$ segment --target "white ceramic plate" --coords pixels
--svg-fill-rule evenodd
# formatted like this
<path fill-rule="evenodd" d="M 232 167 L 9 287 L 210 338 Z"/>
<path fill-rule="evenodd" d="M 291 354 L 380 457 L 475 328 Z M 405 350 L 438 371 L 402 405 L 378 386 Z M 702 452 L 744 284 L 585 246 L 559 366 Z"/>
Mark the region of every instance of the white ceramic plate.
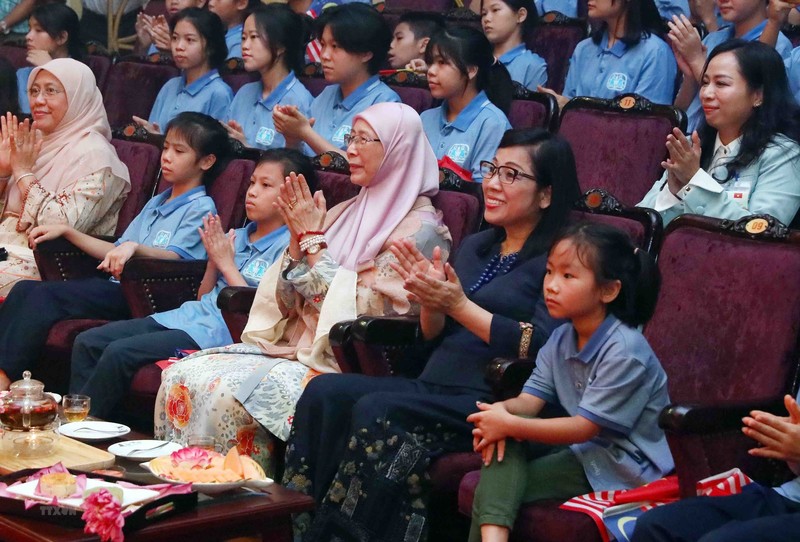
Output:
<path fill-rule="evenodd" d="M 158 495 L 158 492 L 150 489 L 130 488 L 123 487 L 107 481 L 90 478 L 86 479 L 86 489 L 90 489 L 96 487 L 107 487 L 116 486 L 123 490 L 123 507 L 150 499 Z M 47 502 L 51 502 L 53 498 L 36 495 L 35 490 L 39 480 L 34 480 L 17 486 L 6 488 L 9 492 L 14 493 L 22 497 Z M 60 504 L 74 508 L 80 508 L 83 502 L 83 497 L 75 497 L 77 498 L 59 499 Z"/>
<path fill-rule="evenodd" d="M 112 439 L 126 434 L 130 432 L 130 428 L 122 424 L 110 422 L 98 421 L 81 421 L 62 425 L 59 429 L 60 434 L 77 440 L 90 441 L 99 441 Z"/>
<path fill-rule="evenodd" d="M 60 405 L 62 400 L 62 396 L 60 394 L 53 392 L 45 392 L 49 395 Z"/>
<path fill-rule="evenodd" d="M 164 455 L 169 454 L 183 448 L 181 444 L 174 442 L 169 442 L 165 444 L 164 441 L 154 440 L 132 440 L 113 444 L 108 447 L 108 451 L 118 457 L 129 459 L 138 459 L 143 460 L 152 459 Z"/>
<path fill-rule="evenodd" d="M 203 483 L 192 482 L 192 488 L 198 492 L 210 495 L 221 493 L 245 486 L 247 481 L 243 480 L 233 482 Z M 165 482 L 176 484 L 187 483 L 182 481 L 164 477 L 157 474 L 150 468 L 149 462 L 145 462 L 140 464 L 157 478 Z"/>

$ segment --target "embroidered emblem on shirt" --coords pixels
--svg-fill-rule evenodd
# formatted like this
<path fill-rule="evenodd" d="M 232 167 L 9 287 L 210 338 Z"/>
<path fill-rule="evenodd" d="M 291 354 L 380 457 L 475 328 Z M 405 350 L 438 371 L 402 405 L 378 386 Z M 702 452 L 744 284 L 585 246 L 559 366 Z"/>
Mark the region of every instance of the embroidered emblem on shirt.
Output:
<path fill-rule="evenodd" d="M 343 143 L 344 141 L 344 137 L 349 134 L 352 128 L 350 125 L 341 125 L 337 130 L 333 136 L 331 141 Z"/>
<path fill-rule="evenodd" d="M 624 91 L 627 85 L 628 77 L 626 74 L 618 72 L 613 72 L 609 77 L 607 81 L 606 86 L 609 90 L 618 91 Z"/>
<path fill-rule="evenodd" d="M 153 242 L 153 246 L 159 248 L 166 248 L 168 245 L 171 238 L 171 232 L 164 230 L 160 230 L 156 235 Z"/>
<path fill-rule="evenodd" d="M 257 281 L 260 281 L 268 267 L 268 265 L 266 261 L 262 259 L 257 259 L 250 262 L 246 265 L 242 275 L 251 278 Z"/>
<path fill-rule="evenodd" d="M 271 145 L 273 143 L 275 136 L 275 130 L 267 127 L 262 126 L 258 131 L 256 137 L 256 143 L 267 146 Z"/>
<path fill-rule="evenodd" d="M 447 152 L 447 156 L 457 163 L 461 164 L 465 162 L 468 156 L 470 148 L 468 144 L 453 144 Z"/>

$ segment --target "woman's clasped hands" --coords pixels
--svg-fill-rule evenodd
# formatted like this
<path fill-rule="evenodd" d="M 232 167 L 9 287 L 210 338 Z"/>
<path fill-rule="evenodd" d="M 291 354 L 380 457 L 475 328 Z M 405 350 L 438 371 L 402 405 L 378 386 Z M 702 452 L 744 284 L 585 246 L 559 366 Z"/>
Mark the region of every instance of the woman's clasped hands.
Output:
<path fill-rule="evenodd" d="M 684 186 L 688 184 L 700 168 L 701 144 L 699 137 L 696 131 L 692 133 L 690 141 L 679 128 L 674 128 L 673 133 L 667 136 L 666 146 L 669 153 L 669 158 L 661 163 L 662 167 L 667 171 L 667 175 L 669 190 L 676 195 Z"/>
<path fill-rule="evenodd" d="M 440 247 L 435 247 L 432 256 L 432 260 L 427 259 L 410 239 L 404 239 L 394 243 L 390 250 L 397 259 L 397 263 L 391 262 L 390 266 L 399 274 L 404 281 L 404 287 L 409 293 L 408 297 L 410 301 L 418 303 L 427 309 L 446 314 L 450 314 L 468 301 L 459 279 L 451 265 L 442 261 L 442 253 Z"/>
<path fill-rule="evenodd" d="M 322 192 L 318 191 L 312 195 L 303 174 L 299 175 L 292 172 L 281 186 L 279 196 L 273 205 L 277 208 L 289 230 L 291 235 L 289 248 L 290 256 L 296 260 L 301 258 L 303 254 L 299 247 L 302 236 L 309 232 L 318 232 L 323 230 L 327 211 L 326 202 Z"/>

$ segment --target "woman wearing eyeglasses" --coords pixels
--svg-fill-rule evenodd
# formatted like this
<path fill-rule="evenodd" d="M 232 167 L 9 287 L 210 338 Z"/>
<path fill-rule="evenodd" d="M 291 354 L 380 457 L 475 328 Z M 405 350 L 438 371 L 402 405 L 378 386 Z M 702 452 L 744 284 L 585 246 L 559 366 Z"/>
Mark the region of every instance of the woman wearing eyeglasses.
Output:
<path fill-rule="evenodd" d="M 242 339 L 244 344 L 205 350 L 181 360 L 164 372 L 156 404 L 155 433 L 158 438 L 181 441 L 191 433 L 213 435 L 228 448 L 236 444 L 240 453 L 250 454 L 269 472 L 274 472 L 275 439 L 287 440 L 296 403 L 307 382 L 320 373 L 340 372 L 327 340 L 331 325 L 363 315 L 418 315 L 420 306 L 407 300 L 400 275 L 389 266 L 397 261 L 389 249 L 394 241 L 404 240 L 430 258 L 435 251 L 447 255 L 451 238 L 429 198 L 439 190 L 437 161 L 423 133 L 418 113 L 401 103 L 376 104 L 356 116 L 346 144 L 352 182 L 362 188 L 356 197 L 327 210 L 321 191 L 312 196 L 302 176 L 290 175 L 282 187 L 277 204 L 291 235 L 289 246 L 281 258 L 264 272 Z"/>
<path fill-rule="evenodd" d="M 402 276 L 409 298 L 420 303 L 420 334 L 432 351 L 422 374 L 416 379 L 354 375 L 323 375 L 310 382 L 298 403 L 287 451 L 284 485 L 314 496 L 318 506 L 312 522 L 308 516 L 298 518 L 296 526 L 305 542 L 331 540 L 337 532 L 370 533 L 369 540 L 404 541 L 425 539 L 427 527 L 424 475 L 431 458 L 444 452 L 472 451 L 472 427 L 465 418 L 476 409 L 476 401 L 494 401 L 484 377 L 487 364 L 495 357 L 533 356 L 555 326 L 543 302 L 542 289 L 547 250 L 556 232 L 566 223 L 572 203 L 579 197 L 574 157 L 567 141 L 540 129 L 506 131 L 492 161 L 482 163 L 485 218 L 492 228 L 464 239 L 452 267 L 444 262 L 446 258 L 436 249 L 431 260 L 405 240 L 391 248 L 398 261 L 392 267 Z"/>
<path fill-rule="evenodd" d="M 33 124 L 27 120 L 21 123 L 9 112 L 0 118 L 0 243 L 8 252 L 8 259 L 0 263 L 0 296 L 5 296 L 18 280 L 39 278 L 32 251 L 28 247 L 27 234 L 35 226 L 49 224 L 67 224 L 81 232 L 96 235 L 111 235 L 116 228 L 118 212 L 130 187 L 128 169 L 119 159 L 110 141 L 111 133 L 101 95 L 92 72 L 86 65 L 73 59 L 64 58 L 53 60 L 33 70 L 29 76 L 27 90 L 32 112 Z"/>

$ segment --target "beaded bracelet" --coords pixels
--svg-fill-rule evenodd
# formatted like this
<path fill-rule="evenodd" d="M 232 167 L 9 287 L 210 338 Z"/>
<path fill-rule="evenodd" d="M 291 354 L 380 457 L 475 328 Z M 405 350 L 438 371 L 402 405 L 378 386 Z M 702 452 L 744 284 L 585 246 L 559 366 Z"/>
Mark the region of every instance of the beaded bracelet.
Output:
<path fill-rule="evenodd" d="M 299 234 L 298 239 L 302 241 L 303 238 L 308 235 L 313 235 L 320 236 L 324 235 L 324 231 L 316 231 L 308 230 L 310 231 L 306 231 Z"/>
<path fill-rule="evenodd" d="M 324 243 L 326 241 L 324 236 L 320 235 L 314 235 L 304 239 L 299 243 L 299 247 L 303 252 L 307 252 L 308 248 L 314 245 L 318 245 Z"/>

